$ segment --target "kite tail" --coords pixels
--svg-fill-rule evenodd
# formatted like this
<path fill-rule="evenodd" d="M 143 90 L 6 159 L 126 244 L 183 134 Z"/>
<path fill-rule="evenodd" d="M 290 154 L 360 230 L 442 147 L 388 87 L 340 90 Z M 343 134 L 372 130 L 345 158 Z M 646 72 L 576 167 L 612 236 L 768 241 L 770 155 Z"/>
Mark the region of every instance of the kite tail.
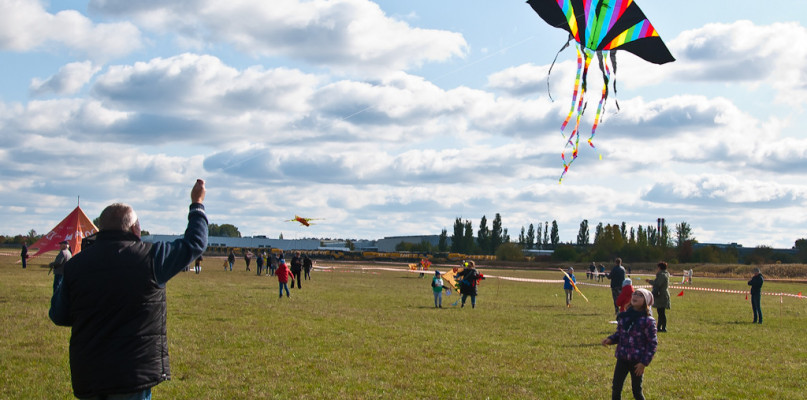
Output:
<path fill-rule="evenodd" d="M 594 146 L 593 141 L 598 125 L 601 121 L 604 107 L 607 102 L 608 94 L 608 86 L 610 79 L 610 70 L 608 66 L 607 58 L 603 58 L 602 52 L 597 51 L 597 56 L 600 70 L 603 76 L 603 85 L 601 97 L 598 106 L 592 127 L 591 134 L 588 140 L 588 144 L 596 151 L 596 147 Z M 602 159 L 601 154 L 598 158 Z"/>
<path fill-rule="evenodd" d="M 613 81 L 614 99 L 618 112 L 620 109 L 618 102 L 617 96 L 616 77 L 617 67 L 616 54 L 616 50 L 611 50 L 610 53 L 611 63 L 613 67 Z"/>
<path fill-rule="evenodd" d="M 562 154 L 562 160 L 564 165 L 564 169 L 559 179 L 559 184 L 561 183 L 564 176 L 568 171 L 569 166 L 575 161 L 578 155 L 579 141 L 579 127 L 581 118 L 585 111 L 586 105 L 584 101 L 586 89 L 587 75 L 592 59 L 591 55 L 584 50 L 585 62 L 583 67 L 581 83 L 580 87 L 581 89 L 577 104 L 577 110 L 575 126 L 567 141 Z M 565 148 L 570 146 L 572 146 L 572 150 L 571 159 L 567 161 L 565 154 Z"/>
<path fill-rule="evenodd" d="M 567 41 L 557 53 L 549 69 L 547 76 L 547 89 L 548 95 L 551 101 L 555 101 L 554 100 L 551 95 L 550 86 L 550 78 L 551 72 L 556 62 L 558 57 L 562 51 L 563 51 L 568 47 L 569 47 L 570 42 L 574 39 L 572 35 L 570 34 L 568 39 Z"/>
<path fill-rule="evenodd" d="M 583 59 L 581 54 L 581 50 L 580 46 L 576 44 L 577 56 L 577 74 L 575 80 L 574 86 L 573 97 L 571 103 L 570 110 L 566 118 L 561 126 L 561 134 L 565 137 L 564 131 L 574 112 L 575 106 L 576 104 L 580 86 L 582 71 L 583 73 Z"/>

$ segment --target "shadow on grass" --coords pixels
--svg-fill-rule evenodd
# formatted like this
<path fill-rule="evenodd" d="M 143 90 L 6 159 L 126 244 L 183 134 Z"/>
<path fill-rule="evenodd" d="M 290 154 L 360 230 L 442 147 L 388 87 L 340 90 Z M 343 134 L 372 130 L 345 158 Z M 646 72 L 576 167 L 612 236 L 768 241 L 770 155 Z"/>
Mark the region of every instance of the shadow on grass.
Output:
<path fill-rule="evenodd" d="M 601 314 L 597 313 L 557 313 L 554 315 L 559 316 L 580 317 L 592 317 L 601 316 Z"/>
<path fill-rule="evenodd" d="M 595 343 L 590 343 L 569 344 L 560 345 L 562 346 L 560 347 L 571 348 L 577 348 L 598 347 L 602 347 L 602 343 Z"/>

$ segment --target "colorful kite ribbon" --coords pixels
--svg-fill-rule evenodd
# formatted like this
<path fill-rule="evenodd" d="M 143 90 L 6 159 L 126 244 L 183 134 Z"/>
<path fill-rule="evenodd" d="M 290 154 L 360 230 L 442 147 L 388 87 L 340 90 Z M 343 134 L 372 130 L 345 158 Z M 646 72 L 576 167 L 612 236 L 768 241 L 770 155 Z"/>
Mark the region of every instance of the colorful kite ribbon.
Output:
<path fill-rule="evenodd" d="M 608 87 L 612 76 L 608 62 L 609 53 L 615 73 L 616 67 L 615 51 L 599 51 L 593 52 L 577 44 L 578 62 L 578 67 L 570 111 L 561 126 L 561 134 L 566 138 L 565 129 L 574 114 L 575 116 L 575 126 L 568 138 L 561 156 L 563 164 L 563 171 L 559 179 L 560 184 L 572 163 L 576 160 L 579 152 L 580 126 L 580 121 L 586 109 L 585 93 L 587 89 L 587 74 L 594 54 L 596 54 L 599 67 L 603 77 L 603 84 L 601 95 L 593 122 L 590 136 L 587 141 L 590 147 L 597 151 L 593 141 L 598 125 L 603 119 L 605 107 L 609 93 Z M 571 158 L 567 160 L 566 149 L 572 146 Z M 603 159 L 600 153 L 599 160 Z"/>

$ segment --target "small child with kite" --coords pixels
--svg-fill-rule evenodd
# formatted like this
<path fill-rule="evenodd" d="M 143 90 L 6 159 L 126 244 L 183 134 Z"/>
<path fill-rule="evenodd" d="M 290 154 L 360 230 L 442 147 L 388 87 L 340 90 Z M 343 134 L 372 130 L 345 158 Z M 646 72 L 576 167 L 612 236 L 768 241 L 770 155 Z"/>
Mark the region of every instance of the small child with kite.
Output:
<path fill-rule="evenodd" d="M 627 311 L 617 314 L 617 331 L 602 341 L 603 346 L 616 344 L 615 356 L 617 360 L 612 381 L 612 399 L 621 399 L 621 393 L 627 374 L 631 375 L 632 392 L 635 399 L 644 399 L 642 385 L 644 371 L 653 359 L 658 344 L 655 320 L 652 316 L 651 308 L 655 299 L 649 290 L 641 288 L 635 291 L 631 297 L 631 306 Z"/>
<path fill-rule="evenodd" d="M 564 289 L 566 297 L 566 306 L 567 308 L 571 307 L 572 296 L 575 288 L 576 279 L 573 273 L 574 269 L 570 267 L 568 269 L 568 273 L 564 274 L 564 279 L 563 277 L 564 285 Z"/>
<path fill-rule="evenodd" d="M 439 271 L 435 271 L 434 277 L 431 283 L 434 299 L 435 308 L 442 308 L 442 292 L 444 289 L 446 290 L 450 289 L 444 285 L 443 280 Z"/>

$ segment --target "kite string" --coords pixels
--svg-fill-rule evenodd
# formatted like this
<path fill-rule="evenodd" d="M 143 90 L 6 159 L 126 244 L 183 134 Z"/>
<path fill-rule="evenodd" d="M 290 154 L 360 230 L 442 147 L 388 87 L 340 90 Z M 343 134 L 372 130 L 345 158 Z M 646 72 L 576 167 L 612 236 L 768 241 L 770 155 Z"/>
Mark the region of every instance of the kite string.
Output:
<path fill-rule="evenodd" d="M 566 43 L 562 47 L 556 54 L 550 67 L 548 71 L 547 78 L 547 89 L 548 95 L 551 101 L 555 101 L 554 100 L 551 95 L 550 84 L 550 78 L 551 72 L 555 64 L 560 53 L 564 51 L 569 46 L 571 41 L 575 38 L 570 34 Z"/>

